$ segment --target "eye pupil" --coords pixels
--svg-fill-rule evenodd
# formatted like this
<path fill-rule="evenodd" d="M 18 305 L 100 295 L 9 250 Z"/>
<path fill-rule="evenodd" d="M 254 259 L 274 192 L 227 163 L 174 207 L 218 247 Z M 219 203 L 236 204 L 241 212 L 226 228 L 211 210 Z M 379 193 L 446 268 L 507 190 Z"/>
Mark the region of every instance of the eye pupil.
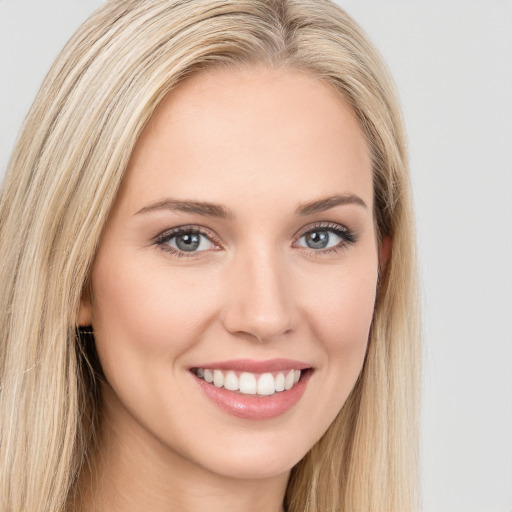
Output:
<path fill-rule="evenodd" d="M 195 251 L 199 247 L 200 243 L 200 235 L 195 233 L 187 233 L 176 236 L 176 242 L 175 240 L 176 245 L 180 250 L 188 252 Z"/>
<path fill-rule="evenodd" d="M 314 231 L 309 233 L 305 237 L 306 243 L 309 248 L 316 249 L 321 249 L 325 248 L 328 244 L 329 240 L 329 233 L 326 231 Z"/>

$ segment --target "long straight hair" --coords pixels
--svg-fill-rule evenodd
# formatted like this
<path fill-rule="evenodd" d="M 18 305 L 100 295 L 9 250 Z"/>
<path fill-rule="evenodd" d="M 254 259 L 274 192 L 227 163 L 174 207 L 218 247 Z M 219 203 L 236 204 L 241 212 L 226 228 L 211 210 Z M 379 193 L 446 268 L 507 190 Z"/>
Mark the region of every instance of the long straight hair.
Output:
<path fill-rule="evenodd" d="M 75 329 L 76 317 L 100 237 L 137 139 L 159 103 L 178 83 L 212 66 L 240 67 L 257 64 L 303 71 L 332 85 L 355 112 L 368 142 L 373 162 L 375 220 L 379 237 L 389 236 L 393 245 L 387 268 L 382 269 L 367 353 L 362 372 L 348 400 L 324 436 L 292 471 L 284 501 L 288 512 L 404 512 L 418 509 L 418 410 L 420 359 L 420 336 L 416 278 L 414 228 L 403 123 L 392 81 L 376 50 L 356 23 L 330 0 L 110 0 L 80 27 L 51 68 L 29 113 L 9 165 L 0 199 L 0 510 L 4 512 L 63 512 L 93 445 L 101 411 L 96 377 Z"/>

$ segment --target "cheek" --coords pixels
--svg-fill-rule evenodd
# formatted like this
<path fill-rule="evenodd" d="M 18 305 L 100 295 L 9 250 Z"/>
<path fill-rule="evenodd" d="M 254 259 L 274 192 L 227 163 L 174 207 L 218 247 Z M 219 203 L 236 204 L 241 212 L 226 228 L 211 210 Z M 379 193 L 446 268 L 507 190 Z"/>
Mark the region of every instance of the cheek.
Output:
<path fill-rule="evenodd" d="M 364 358 L 375 305 L 377 277 L 377 265 L 372 260 L 367 263 L 363 261 L 361 265 L 348 267 L 332 274 L 329 279 L 324 279 L 321 293 L 311 294 L 308 302 L 303 308 L 304 315 L 308 316 L 310 328 L 314 330 L 312 338 L 317 340 L 321 343 L 329 366 L 337 366 L 346 376 L 351 375 L 357 377 L 361 368 Z"/>
<path fill-rule="evenodd" d="M 339 267 L 335 273 L 329 268 L 329 278 L 321 279 L 319 275 L 310 280 L 310 291 L 312 284 L 316 284 L 317 293 L 303 294 L 308 300 L 302 303 L 302 317 L 309 330 L 309 339 L 314 340 L 319 355 L 317 377 L 312 381 L 310 390 L 314 397 L 314 409 L 308 413 L 318 419 L 316 424 L 311 423 L 308 440 L 312 446 L 335 419 L 355 385 L 362 369 L 365 357 L 373 314 L 376 294 L 377 272 L 376 260 Z"/>
<path fill-rule="evenodd" d="M 363 279 L 355 277 L 348 279 L 339 287 L 332 290 L 331 299 L 324 309 L 326 327 L 330 329 L 334 334 L 338 333 L 340 349 L 344 347 L 344 340 L 350 345 L 351 340 L 356 342 L 367 339 L 373 314 L 375 300 L 376 280 L 364 278 Z"/>
<path fill-rule="evenodd" d="M 186 271 L 173 271 L 163 264 L 149 265 L 132 258 L 130 265 L 125 264 L 106 254 L 99 254 L 92 275 L 93 299 L 93 323 L 99 355 L 104 366 L 119 361 L 135 366 L 139 363 L 153 359 L 161 362 L 162 358 L 172 363 L 198 339 L 213 315 L 214 299 L 211 295 L 212 286 L 205 286 L 204 278 Z M 118 265 L 111 265 L 112 261 L 119 261 Z"/>

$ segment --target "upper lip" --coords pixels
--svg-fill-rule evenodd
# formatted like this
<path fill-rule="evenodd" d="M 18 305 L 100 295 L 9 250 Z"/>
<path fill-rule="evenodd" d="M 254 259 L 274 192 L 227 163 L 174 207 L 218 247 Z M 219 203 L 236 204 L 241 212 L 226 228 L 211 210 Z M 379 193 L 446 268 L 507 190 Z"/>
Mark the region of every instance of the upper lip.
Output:
<path fill-rule="evenodd" d="M 262 360 L 241 359 L 213 362 L 195 365 L 193 368 L 229 370 L 254 373 L 258 374 L 270 372 L 274 372 L 293 369 L 300 370 L 308 369 L 312 367 L 312 365 L 304 362 L 288 359 L 278 358 L 280 359 Z"/>

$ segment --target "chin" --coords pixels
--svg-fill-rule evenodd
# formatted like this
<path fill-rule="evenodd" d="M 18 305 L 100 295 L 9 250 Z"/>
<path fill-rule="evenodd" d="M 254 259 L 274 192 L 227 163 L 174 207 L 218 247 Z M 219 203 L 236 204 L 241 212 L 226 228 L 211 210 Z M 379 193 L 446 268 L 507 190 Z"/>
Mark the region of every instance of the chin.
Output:
<path fill-rule="evenodd" d="M 252 456 L 249 454 L 245 456 L 240 456 L 234 453 L 234 448 L 227 459 L 221 460 L 217 460 L 215 465 L 209 464 L 204 468 L 211 472 L 227 478 L 245 480 L 272 479 L 284 475 L 288 475 L 291 470 L 302 458 L 305 454 L 298 454 L 292 458 L 290 453 L 276 454 L 265 456 L 265 453 L 260 450 Z"/>
<path fill-rule="evenodd" d="M 211 472 L 224 477 L 247 480 L 272 478 L 282 475 L 288 475 L 291 469 L 305 456 L 316 441 L 317 436 L 305 429 L 301 432 L 296 430 L 282 430 L 253 432 L 247 431 L 230 432 L 226 437 L 220 436 L 215 440 L 211 440 L 208 448 L 201 449 L 199 453 L 195 446 L 194 455 L 190 454 L 186 458 L 196 459 L 196 463 Z"/>

